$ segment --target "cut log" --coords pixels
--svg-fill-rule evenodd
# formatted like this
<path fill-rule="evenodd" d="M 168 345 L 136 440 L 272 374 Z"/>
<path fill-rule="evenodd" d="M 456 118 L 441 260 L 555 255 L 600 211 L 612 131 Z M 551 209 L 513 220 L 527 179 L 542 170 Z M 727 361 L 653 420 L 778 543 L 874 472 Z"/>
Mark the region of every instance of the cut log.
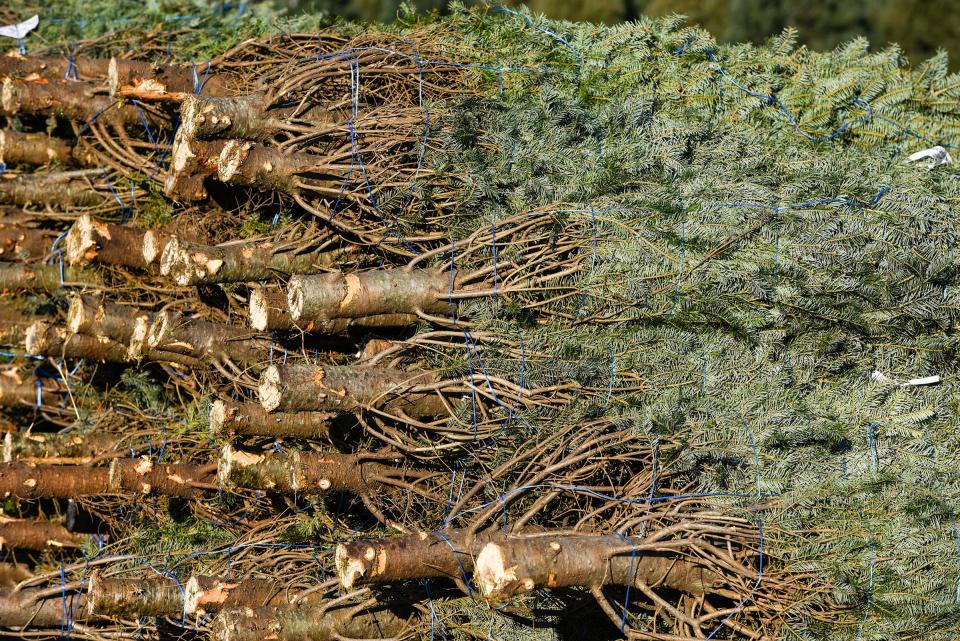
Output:
<path fill-rule="evenodd" d="M 60 384 L 48 379 L 38 379 L 33 376 L 21 378 L 20 374 L 15 370 L 5 370 L 0 373 L 0 407 L 36 407 L 39 398 L 41 406 L 57 407 L 63 398 L 63 390 Z"/>
<path fill-rule="evenodd" d="M 335 336 L 346 335 L 357 332 L 371 332 L 416 326 L 420 319 L 414 314 L 384 314 L 375 316 L 367 316 L 355 318 L 336 318 L 322 321 L 314 320 L 304 322 L 300 328 L 306 332 Z M 289 313 L 286 295 L 257 287 L 252 290 L 250 296 L 250 323 L 253 328 L 260 330 L 289 330 L 298 326 Z"/>
<path fill-rule="evenodd" d="M 348 590 L 364 585 L 385 583 L 426 578 L 449 578 L 468 582 L 474 571 L 474 559 L 488 542 L 504 540 L 507 536 L 499 530 L 471 534 L 468 530 L 453 529 L 434 533 L 425 532 L 376 540 L 372 539 L 362 539 L 338 544 L 335 554 L 335 566 L 342 586 Z"/>
<path fill-rule="evenodd" d="M 439 378 L 435 372 L 408 372 L 395 369 L 355 366 L 271 365 L 261 375 L 258 389 L 260 402 L 266 411 L 331 411 L 354 412 L 373 407 L 389 412 L 401 412 L 412 417 L 433 417 L 448 413 L 443 398 L 435 391 L 417 391 L 417 386 L 436 382 Z"/>
<path fill-rule="evenodd" d="M 354 318 L 393 314 L 413 315 L 419 312 L 435 313 L 449 311 L 448 293 L 450 288 L 450 274 L 438 270 L 394 268 L 347 274 L 333 273 L 292 277 L 288 285 L 288 305 L 291 317 L 301 325 L 311 321 L 320 323 L 339 318 Z"/>
<path fill-rule="evenodd" d="M 227 436 L 282 438 L 324 439 L 329 437 L 330 426 L 337 413 L 319 412 L 268 413 L 258 403 L 237 403 L 232 401 L 216 400 L 213 404 L 210 415 L 210 430 L 216 436 Z"/>
<path fill-rule="evenodd" d="M 678 553 L 650 552 L 631 554 L 630 544 L 618 536 L 563 535 L 557 536 L 515 537 L 486 544 L 475 559 L 474 580 L 483 598 L 493 602 L 500 602 L 538 588 L 583 587 L 599 588 L 605 585 L 640 586 L 653 589 L 663 588 L 697 596 L 707 595 L 722 577 L 695 559 Z"/>
<path fill-rule="evenodd" d="M 255 364 L 266 362 L 270 356 L 271 348 L 269 340 L 252 336 L 250 330 L 186 317 L 176 312 L 166 311 L 157 314 L 149 331 L 147 343 L 152 350 L 172 354 L 180 354 L 192 360 L 216 359 L 221 360 L 231 360 L 239 364 Z"/>
<path fill-rule="evenodd" d="M 106 79 L 109 59 L 80 56 L 68 58 L 10 54 L 0 55 L 0 78 L 5 77 L 26 78 L 33 75 L 49 80 L 62 80 L 66 78 L 73 78 L 80 80 Z"/>
<path fill-rule="evenodd" d="M 0 173 L 0 204 L 24 206 L 31 205 L 43 205 L 65 210 L 74 207 L 94 207 L 103 205 L 113 200 L 109 193 L 97 191 L 87 177 L 91 176 L 89 169 L 70 172 L 34 174 Z"/>
<path fill-rule="evenodd" d="M 339 641 L 401 638 L 410 625 L 408 620 L 389 609 L 358 610 L 350 607 L 332 608 L 328 609 L 321 606 L 238 608 L 221 611 L 211 624 L 211 637 L 219 641 L 262 641 L 266 639 L 273 641 Z"/>
<path fill-rule="evenodd" d="M 337 453 L 303 452 L 292 450 L 278 453 L 262 454 L 235 450 L 232 446 L 226 444 L 222 449 L 218 467 L 218 480 L 223 487 L 239 487 L 285 493 L 306 493 L 347 492 L 361 496 L 368 496 L 378 488 L 382 491 L 384 486 L 377 481 L 377 477 L 392 475 L 399 477 L 404 475 L 404 470 L 373 462 L 362 462 L 357 456 Z"/>
<path fill-rule="evenodd" d="M 114 57 L 109 60 L 107 71 L 108 87 L 111 96 L 123 94 L 145 100 L 182 100 L 182 94 L 230 95 L 230 80 L 216 73 L 207 63 L 197 64 L 170 64 L 156 65 L 144 61 L 118 58 Z"/>
<path fill-rule="evenodd" d="M 109 468 L 78 465 L 40 465 L 16 462 L 0 464 L 0 497 L 12 496 L 24 499 L 57 498 L 70 498 L 111 494 L 147 494 L 151 493 L 188 499 L 200 497 L 213 478 L 203 467 L 189 464 L 155 464 L 145 457 L 140 459 L 114 459 Z"/>
<path fill-rule="evenodd" d="M 321 247 L 306 251 L 290 251 L 278 250 L 274 244 L 268 242 L 233 244 L 225 246 L 211 246 L 191 243 L 175 238 L 166 245 L 160 260 L 160 273 L 173 279 L 176 284 L 186 286 L 201 283 L 216 283 L 262 281 L 299 272 L 304 273 L 313 273 L 324 267 L 332 264 L 345 253 Z"/>
<path fill-rule="evenodd" d="M 310 174 L 329 180 L 332 188 L 342 181 L 342 176 L 330 167 L 326 158 L 306 153 L 285 153 L 278 148 L 241 140 L 228 140 L 224 145 L 218 160 L 217 174 L 220 181 L 226 184 L 255 187 L 264 190 L 273 190 L 289 194 L 299 193 L 296 177 L 301 174 Z"/>
<path fill-rule="evenodd" d="M 120 435 L 91 431 L 84 434 L 74 432 L 60 433 L 47 433 L 33 432 L 25 434 L 6 433 L 4 440 L 2 462 L 16 461 L 48 465 L 55 464 L 87 464 L 95 458 L 114 453 Z M 34 403 L 36 397 L 34 388 Z"/>
<path fill-rule="evenodd" d="M 44 520 L 13 519 L 0 515 L 0 550 L 7 549 L 17 549 L 38 551 L 81 548 L 91 540 L 91 535 L 71 532 L 60 523 Z"/>
<path fill-rule="evenodd" d="M 100 95 L 101 87 L 94 83 L 63 80 L 53 80 L 46 82 L 34 82 L 9 78 L 4 80 L 0 97 L 0 107 L 6 116 L 27 115 L 49 117 L 58 117 L 73 121 L 86 122 L 93 120 L 121 125 L 136 125 L 140 123 L 140 117 L 134 107 L 107 96 Z"/>
<path fill-rule="evenodd" d="M 74 612 L 78 621 L 86 620 L 86 595 L 73 593 L 50 595 L 48 590 L 30 588 L 17 591 L 12 589 L 0 589 L 0 627 L 18 629 L 28 626 L 33 630 L 45 628 L 60 628 L 66 623 L 64 613 L 72 620 Z"/>
<path fill-rule="evenodd" d="M 136 334 L 138 318 L 145 322 L 151 315 L 134 307 L 112 303 L 104 300 L 102 296 L 78 294 L 71 296 L 66 317 L 66 329 L 69 334 L 83 334 L 94 337 L 104 337 L 127 346 Z"/>
<path fill-rule="evenodd" d="M 28 328 L 24 342 L 25 351 L 30 355 L 72 358 L 82 358 L 105 362 L 126 362 L 130 360 L 127 346 L 112 340 L 106 336 L 91 336 L 84 334 L 73 334 L 65 327 L 48 323 L 44 321 L 36 321 Z"/>
<path fill-rule="evenodd" d="M 144 255 L 145 231 L 131 226 L 99 221 L 84 213 L 76 220 L 65 237 L 66 255 L 68 262 L 72 265 L 86 265 L 94 262 L 128 267 L 136 269 L 147 269 L 152 261 L 147 261 Z"/>
<path fill-rule="evenodd" d="M 49 254 L 58 233 L 51 230 L 41 229 L 0 221 L 0 261 L 9 262 L 18 262 L 39 261 L 45 259 Z"/>
<path fill-rule="evenodd" d="M 15 291 L 43 291 L 49 293 L 54 293 L 65 287 L 101 286 L 100 279 L 96 273 L 85 269 L 68 266 L 62 268 L 56 264 L 0 264 L 0 290 Z"/>
<path fill-rule="evenodd" d="M 290 122 L 306 125 L 320 126 L 346 122 L 351 113 L 340 110 L 330 110 L 321 105 L 305 110 L 300 107 L 272 108 L 265 94 L 256 93 L 233 96 L 191 95 L 185 97 L 181 104 L 181 128 L 190 139 L 241 139 L 263 142 L 268 141 L 278 134 L 295 128 Z"/>
<path fill-rule="evenodd" d="M 26 133 L 7 129 L 0 131 L 0 162 L 9 166 L 24 165 L 42 166 L 54 163 L 66 166 L 88 167 L 96 165 L 97 159 L 91 151 L 81 151 L 70 141 L 40 133 Z"/>
<path fill-rule="evenodd" d="M 140 576 L 136 578 L 124 578 L 104 577 L 100 571 L 94 570 L 90 575 L 87 586 L 86 612 L 89 617 L 120 617 L 134 620 L 144 617 L 182 616 L 184 612 L 184 588 L 171 578 L 151 576 Z"/>

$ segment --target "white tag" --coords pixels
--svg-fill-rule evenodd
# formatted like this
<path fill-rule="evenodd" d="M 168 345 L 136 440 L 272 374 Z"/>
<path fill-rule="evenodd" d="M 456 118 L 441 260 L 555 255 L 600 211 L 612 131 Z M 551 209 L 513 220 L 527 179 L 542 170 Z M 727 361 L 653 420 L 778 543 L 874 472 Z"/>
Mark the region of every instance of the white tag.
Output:
<path fill-rule="evenodd" d="M 20 23 L 12 25 L 0 26 L 0 36 L 3 36 L 20 40 L 24 38 L 31 31 L 37 27 L 39 23 L 39 19 L 38 14 Z"/>
<path fill-rule="evenodd" d="M 943 147 L 938 145 L 931 148 L 919 151 L 912 154 L 908 157 L 907 162 L 909 163 L 928 158 L 932 159 L 933 163 L 929 165 L 928 170 L 943 164 L 952 164 L 952 159 L 948 151 Z"/>
<path fill-rule="evenodd" d="M 936 375 L 911 379 L 902 383 L 891 379 L 879 371 L 874 371 L 871 375 L 870 379 L 874 382 L 897 385 L 902 387 L 911 386 L 921 386 L 939 384 L 941 381 L 941 377 Z"/>

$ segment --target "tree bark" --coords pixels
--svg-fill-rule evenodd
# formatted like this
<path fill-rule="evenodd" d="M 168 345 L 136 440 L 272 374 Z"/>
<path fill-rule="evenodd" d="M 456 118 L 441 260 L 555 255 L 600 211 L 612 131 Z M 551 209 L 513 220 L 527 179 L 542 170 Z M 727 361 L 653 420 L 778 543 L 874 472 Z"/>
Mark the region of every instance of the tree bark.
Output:
<path fill-rule="evenodd" d="M 77 294 L 71 297 L 66 317 L 66 329 L 69 334 L 83 334 L 94 337 L 105 337 L 123 345 L 128 345 L 135 335 L 138 319 L 148 320 L 148 313 L 131 306 L 121 305 L 105 301 L 102 296 Z"/>
<path fill-rule="evenodd" d="M 414 314 L 384 314 L 373 316 L 366 316 L 355 318 L 337 318 L 325 320 L 312 320 L 303 323 L 301 329 L 306 332 L 336 336 L 350 334 L 354 332 L 366 332 L 415 326 L 420 319 Z M 290 315 L 286 295 L 259 287 L 252 290 L 250 296 L 250 325 L 256 330 L 289 330 L 295 328 L 297 324 Z"/>
<path fill-rule="evenodd" d="M 101 285 L 99 277 L 95 272 L 70 266 L 63 267 L 62 275 L 60 265 L 54 264 L 32 264 L 28 265 L 14 264 L 0 264 L 0 291 L 43 291 L 49 293 L 54 293 L 65 287 L 90 286 L 97 287 Z"/>
<path fill-rule="evenodd" d="M 328 160 L 324 157 L 300 152 L 286 153 L 277 148 L 242 140 L 228 140 L 224 145 L 218 161 L 218 179 L 225 184 L 254 187 L 264 190 L 273 190 L 288 194 L 300 193 L 295 179 L 298 175 L 308 173 L 317 175 L 323 179 L 324 170 L 328 167 Z M 340 174 L 329 173 L 326 177 L 332 186 L 338 186 L 343 179 Z"/>
<path fill-rule="evenodd" d="M 389 639 L 401 637 L 409 626 L 408 621 L 386 607 L 359 611 L 348 607 L 327 609 L 322 606 L 306 606 L 302 607 L 282 607 L 237 608 L 221 611 L 211 624 L 211 637 L 220 641 L 261 641 L 267 639 L 274 641 L 335 641 Z"/>
<path fill-rule="evenodd" d="M 36 407 L 38 399 L 38 388 L 41 406 L 57 406 L 63 398 L 63 391 L 59 383 L 46 379 L 42 380 L 32 377 L 21 379 L 18 373 L 14 371 L 8 370 L 0 373 L 0 407 Z"/>
<path fill-rule="evenodd" d="M 23 499 L 58 498 L 136 493 L 141 494 L 152 493 L 189 499 L 198 498 L 206 491 L 205 486 L 214 481 L 213 476 L 200 466 L 188 464 L 156 464 L 145 457 L 140 459 L 113 459 L 109 468 L 78 465 L 40 465 L 16 462 L 0 464 L 0 497 L 14 496 Z"/>
<path fill-rule="evenodd" d="M 141 617 L 151 617 L 182 616 L 184 612 L 184 588 L 171 578 L 151 576 L 140 576 L 136 578 L 122 578 L 104 577 L 100 571 L 94 570 L 87 583 L 86 614 L 92 617 L 120 617 L 135 620 Z"/>
<path fill-rule="evenodd" d="M 580 587 L 601 587 L 605 585 L 640 586 L 647 588 L 664 588 L 698 596 L 709 593 L 721 577 L 697 561 L 681 554 L 644 551 L 631 555 L 629 543 L 616 535 L 558 535 L 560 536 L 513 537 L 485 545 L 475 560 L 474 579 L 483 597 L 496 603 L 538 588 Z"/>
<path fill-rule="evenodd" d="M 87 265 L 93 262 L 127 267 L 144 270 L 150 266 L 144 255 L 145 231 L 131 226 L 99 221 L 85 214 L 77 218 L 65 238 L 66 256 L 70 265 Z"/>
<path fill-rule="evenodd" d="M 418 311 L 434 313 L 449 311 L 450 274 L 442 271 L 397 268 L 347 274 L 333 273 L 292 277 L 288 285 L 288 305 L 292 319 L 299 323 L 328 321 L 332 319 L 401 314 L 414 316 Z"/>
<path fill-rule="evenodd" d="M 0 550 L 6 549 L 18 549 L 39 551 L 72 548 L 81 548 L 91 539 L 90 535 L 70 532 L 61 524 L 44 520 L 29 520 L 11 519 L 0 515 Z"/>
<path fill-rule="evenodd" d="M 2 55 L 0 59 L 0 78 L 6 77 L 23 78 L 34 75 L 45 79 L 58 81 L 67 78 L 74 78 L 74 71 L 78 80 L 106 79 L 109 60 L 106 58 L 95 58 L 83 56 L 72 57 L 72 61 L 66 58 L 38 56 Z"/>
<path fill-rule="evenodd" d="M 240 364 L 258 364 L 268 360 L 270 353 L 270 340 L 254 337 L 248 329 L 214 323 L 186 317 L 176 312 L 165 311 L 157 314 L 149 332 L 147 344 L 154 350 L 171 354 L 180 354 L 192 360 L 204 360 L 210 358 L 222 360 L 228 359 Z"/>
<path fill-rule="evenodd" d="M 146 100 L 183 100 L 181 94 L 227 95 L 232 92 L 230 80 L 216 72 L 206 64 L 176 64 L 156 65 L 143 61 L 113 57 L 108 63 L 107 76 L 110 95 L 137 93 L 136 97 Z"/>
<path fill-rule="evenodd" d="M 226 141 L 202 141 L 188 138 L 182 124 L 175 136 L 171 151 L 171 171 L 164 186 L 165 194 L 172 199 L 183 202 L 198 202 L 206 199 L 208 195 L 205 180 L 217 173 L 219 158 Z"/>
<path fill-rule="evenodd" d="M 39 133 L 25 133 L 8 129 L 0 131 L 0 162 L 9 166 L 24 165 L 43 166 L 55 163 L 66 166 L 85 167 L 95 166 L 97 160 L 92 152 L 79 150 L 73 142 Z"/>
<path fill-rule="evenodd" d="M 261 93 L 232 96 L 193 95 L 185 97 L 181 104 L 181 126 L 188 139 L 244 139 L 263 143 L 290 129 L 290 121 L 320 126 L 345 122 L 350 116 L 349 112 L 341 110 L 331 110 L 321 105 L 305 110 L 299 107 L 287 108 L 271 108 L 265 95 Z"/>
<path fill-rule="evenodd" d="M 128 362 L 130 358 L 127 346 L 112 340 L 106 336 L 91 336 L 83 334 L 71 334 L 67 328 L 42 321 L 37 321 L 29 327 L 24 343 L 25 351 L 30 355 L 72 358 L 84 358 L 104 362 Z"/>
<path fill-rule="evenodd" d="M 278 251 L 275 245 L 269 242 L 234 244 L 223 246 L 211 246 L 192 243 L 174 238 L 166 246 L 160 260 L 160 273 L 173 279 L 176 284 L 186 286 L 202 283 L 215 283 L 261 281 L 295 273 L 314 273 L 321 267 L 331 265 L 343 255 L 344 251 L 336 251 L 321 247 L 306 251 Z"/>
<path fill-rule="evenodd" d="M 266 411 L 331 411 L 354 412 L 367 407 L 374 407 L 389 412 L 401 412 L 414 417 L 440 416 L 448 411 L 439 393 L 431 391 L 424 392 L 410 391 L 416 386 L 435 382 L 439 379 L 435 372 L 411 372 L 377 367 L 351 366 L 270 365 L 261 376 L 258 389 L 260 401 Z"/>
<path fill-rule="evenodd" d="M 258 403 L 237 403 L 232 401 L 216 400 L 213 404 L 210 415 L 210 430 L 216 436 L 228 436 L 281 438 L 328 439 L 332 420 L 336 417 L 336 413 L 321 412 L 268 413 Z"/>
<path fill-rule="evenodd" d="M 21 262 L 38 261 L 47 257 L 58 234 L 51 230 L 22 226 L 17 224 L 0 221 L 0 261 L 9 262 Z"/>
<path fill-rule="evenodd" d="M 503 540 L 506 536 L 502 531 L 496 530 L 472 534 L 467 530 L 452 529 L 441 532 L 430 533 L 426 532 L 376 540 L 362 539 L 338 544 L 335 554 L 335 565 L 342 586 L 348 590 L 365 585 L 387 583 L 424 578 L 450 578 L 468 582 L 474 571 L 474 560 L 486 543 Z"/>
<path fill-rule="evenodd" d="M 0 107 L 6 116 L 28 115 L 50 117 L 56 117 L 79 122 L 88 122 L 95 118 L 100 122 L 105 122 L 117 125 L 136 125 L 140 123 L 140 117 L 135 108 L 120 102 L 115 98 L 99 95 L 101 87 L 94 83 L 63 80 L 53 80 L 41 83 L 13 79 L 8 77 L 4 80 L 0 97 Z"/>
<path fill-rule="evenodd" d="M 11 628 L 22 628 L 28 626 L 34 629 L 47 628 L 60 628 L 64 622 L 64 609 L 70 618 L 75 613 L 78 620 L 86 619 L 86 594 L 67 593 L 66 598 L 59 594 L 45 597 L 40 596 L 41 589 L 25 589 L 18 591 L 11 589 L 0 589 L 0 627 Z"/>
<path fill-rule="evenodd" d="M 5 434 L 2 461 L 7 462 L 14 461 L 46 465 L 59 464 L 85 465 L 95 458 L 114 453 L 120 436 L 116 434 L 91 431 L 84 434 L 72 433 L 43 433 L 35 432 L 20 435 L 15 439 L 13 433 Z"/>
<path fill-rule="evenodd" d="M 0 174 L 0 204 L 24 206 L 33 205 L 45 205 L 66 210 L 73 207 L 94 207 L 105 204 L 109 196 L 97 190 L 85 177 L 91 175 L 89 169 L 73 172 L 30 174 L 16 174 L 10 173 Z"/>
<path fill-rule="evenodd" d="M 272 491 L 280 493 L 298 493 L 347 492 L 361 496 L 368 496 L 378 488 L 384 489 L 375 477 L 390 475 L 402 478 L 404 470 L 373 462 L 362 462 L 357 456 L 336 453 L 302 452 L 292 450 L 269 454 L 260 454 L 235 450 L 228 444 L 222 449 L 218 467 L 218 479 L 223 487 L 239 487 Z"/>

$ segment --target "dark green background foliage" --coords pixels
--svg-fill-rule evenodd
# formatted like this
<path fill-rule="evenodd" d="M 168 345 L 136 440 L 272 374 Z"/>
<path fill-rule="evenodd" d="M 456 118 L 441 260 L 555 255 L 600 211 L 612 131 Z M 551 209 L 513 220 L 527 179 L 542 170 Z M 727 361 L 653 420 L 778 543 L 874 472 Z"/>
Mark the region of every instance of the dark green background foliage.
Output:
<path fill-rule="evenodd" d="M 794 27 L 799 31 L 800 41 L 816 49 L 832 48 L 856 36 L 865 36 L 877 48 L 896 41 L 914 62 L 935 54 L 939 48 L 947 50 L 955 60 L 960 56 L 960 13 L 956 3 L 949 0 L 816 0 L 809 2 L 790 0 L 530 0 L 524 3 L 534 12 L 558 19 L 611 23 L 636 19 L 639 15 L 664 16 L 674 13 L 684 14 L 722 41 L 741 41 L 762 42 L 766 37 L 787 27 Z M 350 19 L 389 21 L 396 18 L 401 0 L 278 0 L 279 6 L 293 13 L 325 11 Z M 415 0 L 412 4 L 420 11 L 447 11 L 449 2 L 445 0 Z M 520 2 L 504 1 L 505 5 L 518 6 Z"/>

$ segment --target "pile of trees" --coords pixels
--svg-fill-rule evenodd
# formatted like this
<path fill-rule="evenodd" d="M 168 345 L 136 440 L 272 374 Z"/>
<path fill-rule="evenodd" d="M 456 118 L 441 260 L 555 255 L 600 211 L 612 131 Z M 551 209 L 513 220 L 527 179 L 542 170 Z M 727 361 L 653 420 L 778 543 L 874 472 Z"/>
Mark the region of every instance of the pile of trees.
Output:
<path fill-rule="evenodd" d="M 610 29 L 479 9 L 428 22 L 407 15 L 390 27 L 259 22 L 256 13 L 216 17 L 191 30 L 161 31 L 122 4 L 129 22 L 63 50 L 51 26 L 39 32 L 51 45 L 1 57 L 0 316 L 3 461 L 0 465 L 0 629 L 26 637 L 275 639 L 536 638 L 734 639 L 944 637 L 957 626 L 956 453 L 957 232 L 952 207 L 960 193 L 950 154 L 959 133 L 957 83 L 941 57 L 909 69 L 894 51 L 870 55 L 857 43 L 827 55 L 795 49 L 789 32 L 763 46 L 718 47 L 706 33 L 669 18 Z"/>

